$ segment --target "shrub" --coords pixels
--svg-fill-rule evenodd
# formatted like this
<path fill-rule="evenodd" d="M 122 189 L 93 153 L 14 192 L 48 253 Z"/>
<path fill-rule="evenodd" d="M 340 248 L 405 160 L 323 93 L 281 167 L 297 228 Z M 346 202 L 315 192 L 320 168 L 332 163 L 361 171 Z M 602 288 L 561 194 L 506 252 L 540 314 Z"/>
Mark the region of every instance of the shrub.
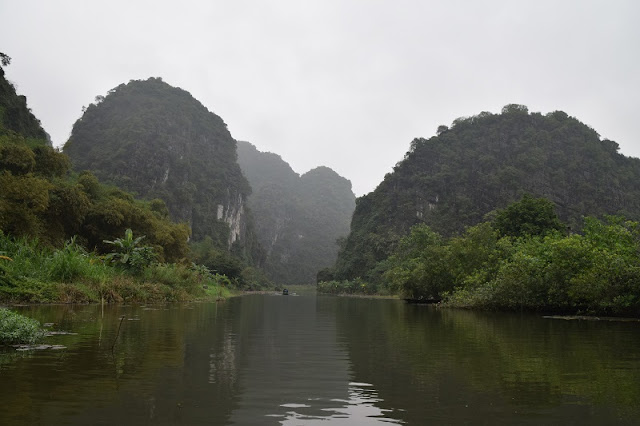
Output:
<path fill-rule="evenodd" d="M 80 246 L 76 244 L 75 237 L 66 242 L 62 250 L 56 250 L 49 259 L 48 272 L 51 280 L 63 282 L 70 282 L 77 278 L 86 274 L 89 264 L 86 251 Z"/>
<path fill-rule="evenodd" d="M 332 294 L 337 295 L 345 294 L 352 295 L 367 295 L 382 294 L 381 290 L 377 285 L 366 282 L 359 278 L 356 279 L 339 281 L 335 280 L 331 281 L 322 281 L 317 283 L 317 289 L 318 293 Z"/>
<path fill-rule="evenodd" d="M 152 247 L 139 245 L 146 236 L 141 236 L 134 239 L 132 229 L 126 229 L 124 238 L 118 238 L 112 241 L 104 240 L 103 242 L 113 246 L 114 251 L 106 256 L 107 259 L 126 268 L 139 271 L 151 265 L 154 261 L 156 257 Z"/>
<path fill-rule="evenodd" d="M 5 308 L 0 308 L 0 343 L 5 344 L 34 343 L 40 341 L 44 336 L 44 332 L 38 321 L 21 315 Z"/>

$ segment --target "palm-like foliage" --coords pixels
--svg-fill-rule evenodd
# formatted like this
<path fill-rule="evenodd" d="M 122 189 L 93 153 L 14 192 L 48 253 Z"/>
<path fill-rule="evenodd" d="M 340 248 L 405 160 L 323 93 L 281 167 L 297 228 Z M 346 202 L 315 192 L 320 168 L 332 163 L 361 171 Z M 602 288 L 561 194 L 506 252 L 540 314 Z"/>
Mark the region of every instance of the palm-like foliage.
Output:
<path fill-rule="evenodd" d="M 114 251 L 106 255 L 107 260 L 121 265 L 127 267 L 135 269 L 140 269 L 152 263 L 155 259 L 155 255 L 152 247 L 139 245 L 145 236 L 134 238 L 133 233 L 131 229 L 126 229 L 124 238 L 118 238 L 112 241 L 108 240 L 102 242 L 114 246 Z"/>

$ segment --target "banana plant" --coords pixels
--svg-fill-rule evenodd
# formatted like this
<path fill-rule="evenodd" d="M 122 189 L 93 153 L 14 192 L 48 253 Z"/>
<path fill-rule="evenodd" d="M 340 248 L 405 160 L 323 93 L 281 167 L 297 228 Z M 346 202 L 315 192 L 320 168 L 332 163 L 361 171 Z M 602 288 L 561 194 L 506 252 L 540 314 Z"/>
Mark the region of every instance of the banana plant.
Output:
<path fill-rule="evenodd" d="M 141 269 L 151 264 L 155 257 L 152 246 L 141 246 L 141 242 L 146 236 L 134 237 L 131 229 L 126 229 L 124 238 L 118 238 L 112 241 L 108 240 L 103 240 L 104 243 L 114 246 L 114 251 L 106 255 L 105 259 L 113 263 L 117 263 L 123 266 L 135 269 Z"/>

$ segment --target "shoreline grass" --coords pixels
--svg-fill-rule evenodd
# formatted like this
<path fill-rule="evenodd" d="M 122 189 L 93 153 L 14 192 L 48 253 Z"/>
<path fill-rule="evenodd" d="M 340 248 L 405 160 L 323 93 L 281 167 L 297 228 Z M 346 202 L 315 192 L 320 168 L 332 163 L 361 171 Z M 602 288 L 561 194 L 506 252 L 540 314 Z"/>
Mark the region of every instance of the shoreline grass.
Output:
<path fill-rule="evenodd" d="M 113 266 L 102 257 L 88 252 L 72 239 L 66 243 L 63 248 L 56 250 L 41 246 L 38 241 L 25 238 L 15 239 L 0 234 L 0 302 L 5 304 L 30 303 L 151 303 L 210 301 L 230 297 L 232 284 L 226 276 L 212 273 L 202 266 L 178 264 L 152 264 L 139 270 L 134 270 Z"/>

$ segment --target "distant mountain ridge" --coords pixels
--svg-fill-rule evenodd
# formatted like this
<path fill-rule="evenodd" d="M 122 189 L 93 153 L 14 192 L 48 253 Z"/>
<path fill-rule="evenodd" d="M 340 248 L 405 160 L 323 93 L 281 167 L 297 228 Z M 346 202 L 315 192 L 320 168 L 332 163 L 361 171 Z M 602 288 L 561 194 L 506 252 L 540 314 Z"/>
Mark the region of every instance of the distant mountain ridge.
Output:
<path fill-rule="evenodd" d="M 513 104 L 504 107 L 501 114 L 483 112 L 475 116 L 455 120 L 451 127 L 439 126 L 438 135 L 428 139 L 418 138 L 411 142 L 410 150 L 373 192 L 358 198 L 349 236 L 346 240 L 332 274 L 340 279 L 372 276 L 377 263 L 387 258 L 400 238 L 415 224 L 424 223 L 445 236 L 457 234 L 467 226 L 481 222 L 486 214 L 517 200 L 525 193 L 547 198 L 556 204 L 559 217 L 575 230 L 580 228 L 583 215 L 621 214 L 634 221 L 640 218 L 640 159 L 626 157 L 618 152 L 618 146 L 615 142 L 600 138 L 596 131 L 560 110 L 548 114 L 530 113 L 526 106 Z"/>
<path fill-rule="evenodd" d="M 300 176 L 277 154 L 259 151 L 251 143 L 238 141 L 238 161 L 253 190 L 247 201 L 254 217 L 258 239 L 266 254 L 264 265 L 265 273 L 275 282 L 286 284 L 306 284 L 315 282 L 317 271 L 334 263 L 338 249 L 336 239 L 347 236 L 352 213 L 355 207 L 355 198 L 349 181 L 327 167 L 318 167 Z"/>

